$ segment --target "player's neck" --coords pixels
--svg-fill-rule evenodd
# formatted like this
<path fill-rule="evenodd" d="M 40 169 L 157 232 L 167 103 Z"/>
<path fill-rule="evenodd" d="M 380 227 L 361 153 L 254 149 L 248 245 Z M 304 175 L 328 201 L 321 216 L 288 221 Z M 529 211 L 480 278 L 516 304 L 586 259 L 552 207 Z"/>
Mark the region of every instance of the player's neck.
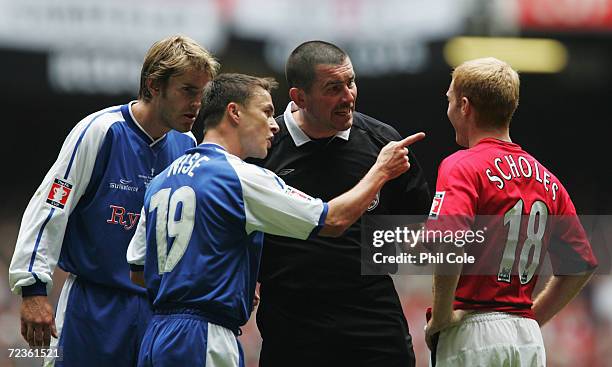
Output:
<path fill-rule="evenodd" d="M 301 109 L 291 112 L 298 126 L 309 138 L 313 139 L 317 139 L 328 138 L 336 135 L 338 131 L 332 129 L 324 128 L 314 121 L 308 121 L 308 117 L 305 112 Z"/>
<path fill-rule="evenodd" d="M 474 146 L 484 139 L 491 138 L 507 142 L 512 142 L 509 133 L 509 129 L 505 128 L 501 129 L 494 129 L 488 130 L 476 129 L 472 130 L 468 139 L 469 148 Z"/>
<path fill-rule="evenodd" d="M 224 148 L 227 152 L 231 154 L 239 157 L 245 159 L 241 157 L 241 151 L 239 141 L 236 139 L 232 139 L 231 135 L 222 132 L 217 129 L 211 129 L 205 133 L 202 143 L 211 143 L 216 144 Z"/>
<path fill-rule="evenodd" d="M 154 110 L 155 108 L 152 103 L 139 100 L 131 106 L 132 113 L 137 122 L 143 129 L 148 134 L 155 140 L 161 137 L 169 131 L 169 129 L 163 125 L 162 121 L 158 118 L 158 114 Z"/>

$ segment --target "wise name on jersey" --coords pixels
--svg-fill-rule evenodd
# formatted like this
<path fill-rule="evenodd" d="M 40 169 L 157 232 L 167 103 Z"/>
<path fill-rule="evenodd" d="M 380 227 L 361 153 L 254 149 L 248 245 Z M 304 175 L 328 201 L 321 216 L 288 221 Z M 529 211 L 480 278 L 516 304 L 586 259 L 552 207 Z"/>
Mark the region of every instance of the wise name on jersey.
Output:
<path fill-rule="evenodd" d="M 171 175 L 184 174 L 188 175 L 189 177 L 193 177 L 194 173 L 193 174 L 194 169 L 200 166 L 203 161 L 209 161 L 210 159 L 208 156 L 197 153 L 187 154 L 179 158 L 172 163 L 167 173 L 167 177 L 170 177 Z"/>

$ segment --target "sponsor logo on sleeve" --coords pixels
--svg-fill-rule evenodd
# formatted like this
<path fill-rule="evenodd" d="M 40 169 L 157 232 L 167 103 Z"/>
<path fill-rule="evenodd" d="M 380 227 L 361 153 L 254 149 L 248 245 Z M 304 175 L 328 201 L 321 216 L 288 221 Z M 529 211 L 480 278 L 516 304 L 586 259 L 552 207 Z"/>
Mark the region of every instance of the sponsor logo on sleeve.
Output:
<path fill-rule="evenodd" d="M 445 191 L 437 191 L 434 196 L 431 209 L 429 214 L 429 218 L 432 219 L 437 219 L 439 215 L 443 202 L 444 197 L 445 195 Z"/>
<path fill-rule="evenodd" d="M 306 194 L 301 191 L 290 186 L 286 186 L 285 191 L 285 193 L 291 196 L 299 198 L 303 200 L 310 201 L 314 199 L 310 196 Z"/>
<path fill-rule="evenodd" d="M 72 189 L 73 185 L 61 179 L 55 178 L 53 184 L 52 184 L 45 202 L 59 209 L 64 209 L 65 206 L 70 196 Z"/>

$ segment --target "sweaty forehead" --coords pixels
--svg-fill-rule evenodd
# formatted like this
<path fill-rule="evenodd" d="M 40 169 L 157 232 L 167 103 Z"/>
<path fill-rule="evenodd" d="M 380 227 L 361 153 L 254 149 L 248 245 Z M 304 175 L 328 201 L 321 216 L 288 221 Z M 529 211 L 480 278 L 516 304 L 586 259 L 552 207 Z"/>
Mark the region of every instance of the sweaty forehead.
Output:
<path fill-rule="evenodd" d="M 316 81 L 325 84 L 334 81 L 345 81 L 354 78 L 355 76 L 352 64 L 348 58 L 346 61 L 342 63 L 337 65 L 333 65 L 323 64 L 316 65 L 315 70 L 317 76 Z"/>

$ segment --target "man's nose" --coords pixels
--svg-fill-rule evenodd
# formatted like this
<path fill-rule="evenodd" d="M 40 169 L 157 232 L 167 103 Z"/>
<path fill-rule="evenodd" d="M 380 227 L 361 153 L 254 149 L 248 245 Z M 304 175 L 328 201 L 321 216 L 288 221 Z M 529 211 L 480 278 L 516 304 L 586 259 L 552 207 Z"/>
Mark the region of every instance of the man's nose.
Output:
<path fill-rule="evenodd" d="M 278 133 L 280 129 L 279 126 L 276 121 L 273 117 L 270 117 L 269 120 L 269 124 L 270 128 L 274 135 Z"/>
<path fill-rule="evenodd" d="M 355 101 L 355 95 L 353 94 L 353 90 L 347 85 L 345 85 L 344 88 L 342 98 L 344 103 L 345 102 L 350 103 L 354 103 Z"/>

